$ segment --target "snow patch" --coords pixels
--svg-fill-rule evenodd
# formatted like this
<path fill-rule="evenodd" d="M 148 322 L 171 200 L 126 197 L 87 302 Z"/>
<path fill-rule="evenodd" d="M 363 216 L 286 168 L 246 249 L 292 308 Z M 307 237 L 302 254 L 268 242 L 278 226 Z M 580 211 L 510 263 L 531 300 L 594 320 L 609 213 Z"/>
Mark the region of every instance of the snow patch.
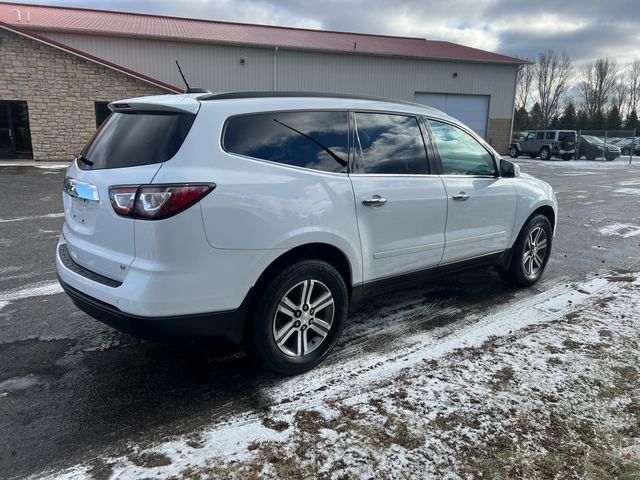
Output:
<path fill-rule="evenodd" d="M 615 190 L 614 189 L 613 193 L 618 193 L 628 195 L 640 195 L 640 188 L 619 188 Z"/>
<path fill-rule="evenodd" d="M 50 213 L 50 214 L 31 216 L 18 217 L 9 219 L 4 219 L 0 218 L 0 223 L 6 223 L 22 221 L 27 220 L 41 219 L 52 218 L 59 218 L 64 216 L 64 213 Z"/>
<path fill-rule="evenodd" d="M 599 228 L 598 231 L 602 234 L 607 236 L 618 235 L 624 238 L 632 237 L 640 235 L 640 226 L 631 224 L 624 224 L 619 223 Z"/>
<path fill-rule="evenodd" d="M 27 285 L 26 287 L 8 290 L 0 293 L 0 310 L 15 301 L 33 297 L 53 295 L 64 292 L 58 281 L 43 281 Z"/>

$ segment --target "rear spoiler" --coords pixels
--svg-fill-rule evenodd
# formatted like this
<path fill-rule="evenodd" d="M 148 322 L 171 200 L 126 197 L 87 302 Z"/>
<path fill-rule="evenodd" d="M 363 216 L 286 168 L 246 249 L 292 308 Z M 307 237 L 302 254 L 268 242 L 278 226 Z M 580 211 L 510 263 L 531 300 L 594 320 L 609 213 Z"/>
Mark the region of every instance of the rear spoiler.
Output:
<path fill-rule="evenodd" d="M 138 111 L 165 112 L 186 113 L 197 114 L 200 107 L 200 102 L 192 97 L 187 95 L 162 95 L 151 97 L 143 97 L 121 100 L 109 103 L 108 107 L 111 111 L 124 113 Z"/>

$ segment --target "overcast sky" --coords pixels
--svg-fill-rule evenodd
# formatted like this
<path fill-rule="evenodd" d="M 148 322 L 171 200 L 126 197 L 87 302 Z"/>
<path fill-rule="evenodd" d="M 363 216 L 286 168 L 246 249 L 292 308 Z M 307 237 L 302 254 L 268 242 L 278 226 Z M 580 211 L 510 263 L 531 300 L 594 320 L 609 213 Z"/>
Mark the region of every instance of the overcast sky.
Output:
<path fill-rule="evenodd" d="M 390 1 L 378 0 L 355 0 L 349 1 L 327 0 L 96 0 L 26 0 L 30 3 L 76 6 L 242 22 L 408 36 L 451 41 L 478 48 L 529 58 L 546 48 L 568 52 L 575 63 L 579 64 L 607 54 L 621 64 L 640 56 L 640 0 L 423 0 Z"/>

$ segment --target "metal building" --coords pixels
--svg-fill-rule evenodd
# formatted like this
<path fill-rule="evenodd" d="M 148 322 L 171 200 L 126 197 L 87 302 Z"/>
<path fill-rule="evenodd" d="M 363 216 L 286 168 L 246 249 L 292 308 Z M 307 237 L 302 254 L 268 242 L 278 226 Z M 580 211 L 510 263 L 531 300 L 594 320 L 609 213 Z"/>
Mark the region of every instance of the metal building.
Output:
<path fill-rule="evenodd" d="M 511 133 L 517 73 L 524 60 L 447 42 L 412 38 L 267 26 L 76 8 L 40 6 L 14 3 L 0 3 L 0 54 L 5 50 L 13 55 L 12 43 L 31 42 L 39 49 L 37 56 L 29 55 L 29 46 L 19 45 L 17 52 L 23 55 L 27 77 L 31 76 L 29 68 L 52 69 L 66 72 L 73 77 L 74 56 L 88 63 L 112 70 L 111 74 L 97 73 L 98 78 L 106 78 L 114 72 L 148 84 L 152 94 L 158 90 L 181 91 L 183 86 L 174 61 L 179 61 L 190 84 L 216 91 L 261 90 L 287 90 L 341 93 L 375 96 L 420 102 L 436 107 L 464 121 L 500 151 L 506 151 Z M 0 158 L 17 152 L 16 148 L 7 150 L 7 126 L 15 128 L 16 108 L 40 119 L 35 100 L 29 106 L 29 98 L 41 98 L 45 93 L 30 91 L 43 86 L 26 84 L 16 87 L 21 69 L 18 58 L 0 70 Z M 105 106 L 117 92 L 128 89 L 112 78 L 104 88 L 96 79 L 94 90 L 83 88 L 76 108 L 92 110 L 96 118 L 90 127 L 94 129 L 106 112 Z M 39 148 L 37 138 L 32 138 L 35 158 L 55 158 L 55 151 Z M 70 86 L 65 91 L 74 91 L 73 82 L 83 80 L 69 77 Z M 138 83 L 132 92 L 138 94 L 142 87 Z M 56 137 L 47 141 L 46 145 L 54 145 Z M 62 53 L 70 57 L 57 60 Z"/>

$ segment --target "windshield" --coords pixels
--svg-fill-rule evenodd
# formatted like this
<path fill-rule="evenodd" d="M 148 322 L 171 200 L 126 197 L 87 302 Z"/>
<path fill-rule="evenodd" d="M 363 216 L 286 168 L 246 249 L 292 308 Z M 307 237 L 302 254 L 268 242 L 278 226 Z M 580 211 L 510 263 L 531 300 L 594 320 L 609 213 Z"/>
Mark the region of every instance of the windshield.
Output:
<path fill-rule="evenodd" d="M 164 162 L 170 159 L 177 153 L 190 129 L 195 118 L 194 114 L 167 112 L 137 112 L 113 113 L 97 132 L 82 152 L 83 161 L 78 163 L 81 168 L 87 170 L 138 166 Z"/>

